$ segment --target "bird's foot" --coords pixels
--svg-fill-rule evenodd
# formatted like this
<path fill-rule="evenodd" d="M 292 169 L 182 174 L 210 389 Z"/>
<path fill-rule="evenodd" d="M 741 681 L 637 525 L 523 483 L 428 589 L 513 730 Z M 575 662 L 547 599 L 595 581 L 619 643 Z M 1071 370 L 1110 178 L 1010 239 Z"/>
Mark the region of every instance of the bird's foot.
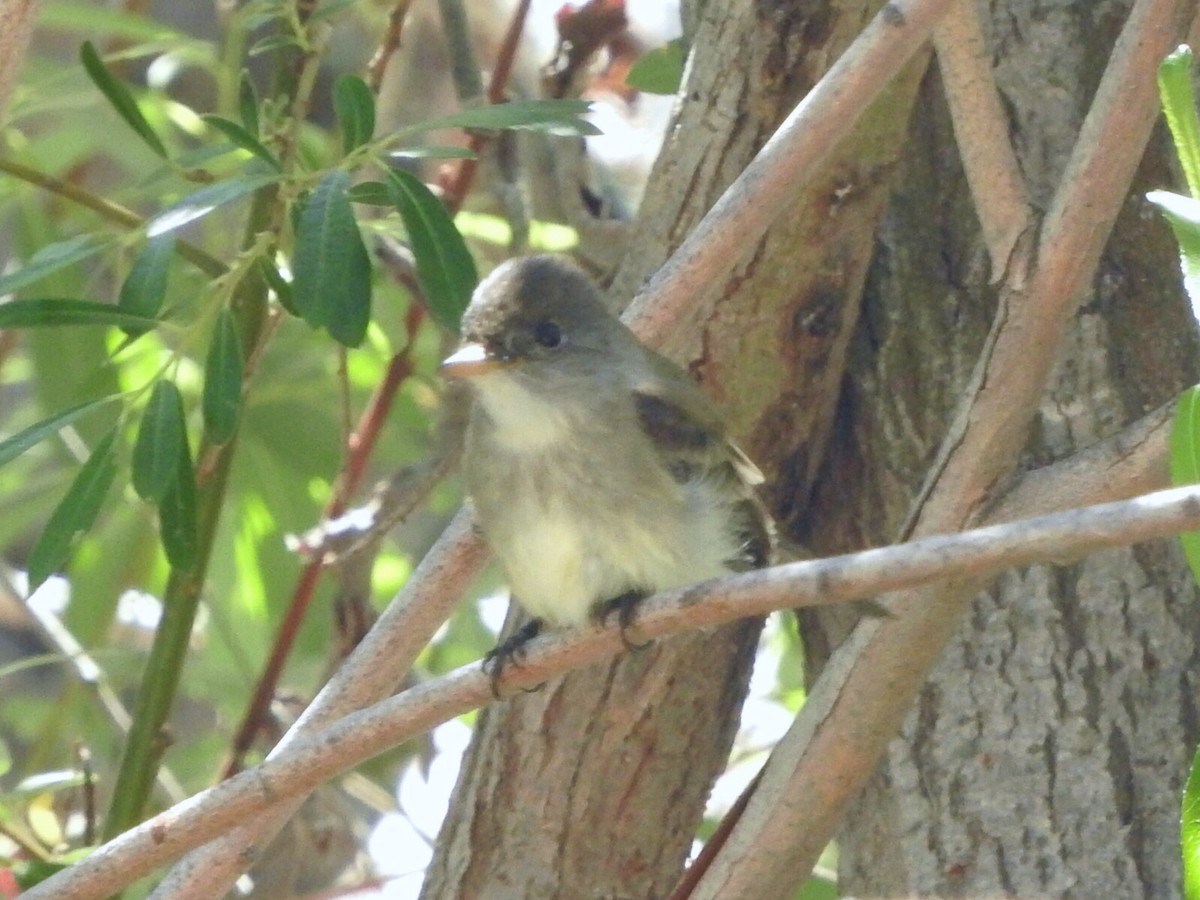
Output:
<path fill-rule="evenodd" d="M 591 613 L 592 620 L 601 626 L 605 625 L 612 614 L 616 613 L 622 642 L 628 650 L 643 650 L 653 642 L 634 643 L 629 640 L 627 631 L 634 623 L 638 606 L 647 595 L 637 591 L 629 591 L 614 598 L 597 602 L 593 607 Z"/>
<path fill-rule="evenodd" d="M 483 670 L 490 680 L 492 694 L 495 699 L 501 699 L 499 688 L 499 681 L 504 671 L 510 664 L 521 665 L 526 653 L 526 644 L 541 632 L 544 623 L 541 619 L 535 618 L 525 622 L 516 631 L 485 654 L 482 664 Z M 530 689 L 524 689 L 528 694 L 540 690 L 543 684 Z"/>

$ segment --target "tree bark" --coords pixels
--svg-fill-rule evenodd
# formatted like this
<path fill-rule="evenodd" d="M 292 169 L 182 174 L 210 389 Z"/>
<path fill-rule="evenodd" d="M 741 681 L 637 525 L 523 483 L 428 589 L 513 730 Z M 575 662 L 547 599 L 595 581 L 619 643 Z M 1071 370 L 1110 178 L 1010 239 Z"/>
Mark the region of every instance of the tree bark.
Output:
<path fill-rule="evenodd" d="M 481 713 L 422 897 L 578 897 L 584 885 L 589 897 L 664 897 L 675 882 L 694 839 L 711 783 L 724 767 L 747 685 L 761 622 L 747 621 L 711 634 L 686 635 L 629 656 L 597 671 L 578 673 Z M 767 470 L 772 504 L 785 513 L 804 507 L 830 427 L 845 353 L 891 171 L 924 58 L 869 111 L 858 131 L 752 253 L 748 263 L 695 299 L 691 317 L 664 351 L 690 367 L 729 416 L 730 431 Z M 627 299 L 668 255 L 881 4 L 857 2 L 703 5 L 695 33 L 689 73 L 668 142 L 656 165 L 628 253 L 612 284 L 612 296 Z"/>
<path fill-rule="evenodd" d="M 840 837 L 841 890 L 858 895 L 1179 897 L 1179 796 L 1197 738 L 1196 591 L 1174 541 L 1100 554 L 1074 566 L 1013 572 L 979 597 Z M 988 267 L 937 78 L 932 72 L 924 83 L 871 270 L 830 452 L 803 532 L 822 555 L 893 541 L 983 344 L 994 309 Z M 1169 232 L 1142 197 L 1147 189 L 1172 185 L 1168 143 L 1161 134 L 1146 154 L 1092 286 L 1076 315 L 1022 462 L 1026 469 L 1061 459 L 1109 435 L 1174 395 L 1195 377 L 1198 344 L 1180 284 L 1177 250 Z M 992 6 L 989 41 L 1017 152 L 1035 208 L 1048 204 L 1129 3 L 1080 1 L 1053 5 L 1011 0 Z M 803 632 L 816 670 L 847 631 L 845 613 L 806 615 Z"/>

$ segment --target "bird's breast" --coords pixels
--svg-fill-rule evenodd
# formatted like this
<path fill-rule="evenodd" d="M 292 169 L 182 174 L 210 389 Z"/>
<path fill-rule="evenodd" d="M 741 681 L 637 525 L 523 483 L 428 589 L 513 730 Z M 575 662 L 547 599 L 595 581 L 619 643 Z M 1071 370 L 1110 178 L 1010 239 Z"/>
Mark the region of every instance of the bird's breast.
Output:
<path fill-rule="evenodd" d="M 734 548 L 725 508 L 701 484 L 681 485 L 676 481 L 635 426 L 604 432 L 581 423 L 537 444 L 499 435 L 494 420 L 486 423 L 473 419 L 467 442 L 469 489 L 485 536 L 504 569 L 514 595 L 528 613 L 559 626 L 583 624 L 594 604 L 633 590 L 652 592 L 723 573 Z"/>

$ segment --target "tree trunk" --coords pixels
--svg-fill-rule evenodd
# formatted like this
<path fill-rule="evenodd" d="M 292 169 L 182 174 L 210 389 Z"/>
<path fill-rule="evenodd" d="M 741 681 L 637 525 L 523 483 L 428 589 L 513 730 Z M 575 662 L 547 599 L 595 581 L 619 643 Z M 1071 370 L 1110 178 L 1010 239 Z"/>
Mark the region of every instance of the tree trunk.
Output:
<path fill-rule="evenodd" d="M 840 836 L 841 890 L 858 895 L 1179 897 L 1179 796 L 1197 738 L 1196 591 L 1174 540 L 1098 555 L 1066 568 L 1039 567 L 1010 574 L 979 598 Z M 893 541 L 983 343 L 994 307 L 986 260 L 936 73 L 925 80 L 868 282 L 833 441 L 804 530 L 822 555 Z M 1196 331 L 1181 291 L 1177 251 L 1169 231 L 1142 197 L 1147 189 L 1173 185 L 1165 134 L 1152 141 L 1088 296 L 1081 302 L 1022 462 L 1027 469 L 1069 456 L 1163 403 L 1196 378 Z M 1035 207 L 1047 205 L 1130 3 L 1008 1 L 992 6 L 989 42 L 1013 137 Z M 845 614 L 807 615 L 804 631 L 816 669 L 846 632 Z"/>
<path fill-rule="evenodd" d="M 683 635 L 593 671 L 581 672 L 482 712 L 427 878 L 423 897 L 551 898 L 586 897 L 664 897 L 676 881 L 694 839 L 711 783 L 725 766 L 749 676 L 761 622 L 746 621 L 710 634 Z M 866 117 L 857 134 L 735 272 L 696 299 L 691 317 L 664 352 L 688 364 L 728 415 L 731 431 L 769 474 L 772 502 L 784 512 L 804 506 L 831 422 L 842 367 L 891 167 L 903 133 L 922 64 L 917 64 Z M 613 284 L 613 294 L 626 300 L 681 240 L 876 10 L 879 2 L 705 4 L 695 32 L 689 73 L 671 135 L 656 165 L 626 259 Z"/>

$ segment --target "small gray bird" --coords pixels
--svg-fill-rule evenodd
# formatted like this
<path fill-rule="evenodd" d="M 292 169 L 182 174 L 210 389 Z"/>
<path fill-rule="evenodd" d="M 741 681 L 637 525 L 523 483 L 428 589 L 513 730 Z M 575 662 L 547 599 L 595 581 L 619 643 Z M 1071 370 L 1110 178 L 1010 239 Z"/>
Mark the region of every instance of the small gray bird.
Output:
<path fill-rule="evenodd" d="M 636 602 L 649 593 L 767 564 L 773 550 L 773 525 L 752 488 L 764 480 L 760 470 L 726 437 L 720 416 L 701 391 L 678 366 L 647 348 L 604 305 L 597 288 L 584 272 L 563 256 L 539 255 L 506 261 L 479 284 L 462 320 L 463 344 L 442 365 L 443 374 L 468 381 L 474 401 L 467 427 L 464 466 L 467 489 L 485 538 L 504 569 L 514 597 L 533 620 L 488 655 L 493 677 L 545 623 L 557 627 L 575 626 L 619 612 L 623 631 L 630 624 Z"/>

